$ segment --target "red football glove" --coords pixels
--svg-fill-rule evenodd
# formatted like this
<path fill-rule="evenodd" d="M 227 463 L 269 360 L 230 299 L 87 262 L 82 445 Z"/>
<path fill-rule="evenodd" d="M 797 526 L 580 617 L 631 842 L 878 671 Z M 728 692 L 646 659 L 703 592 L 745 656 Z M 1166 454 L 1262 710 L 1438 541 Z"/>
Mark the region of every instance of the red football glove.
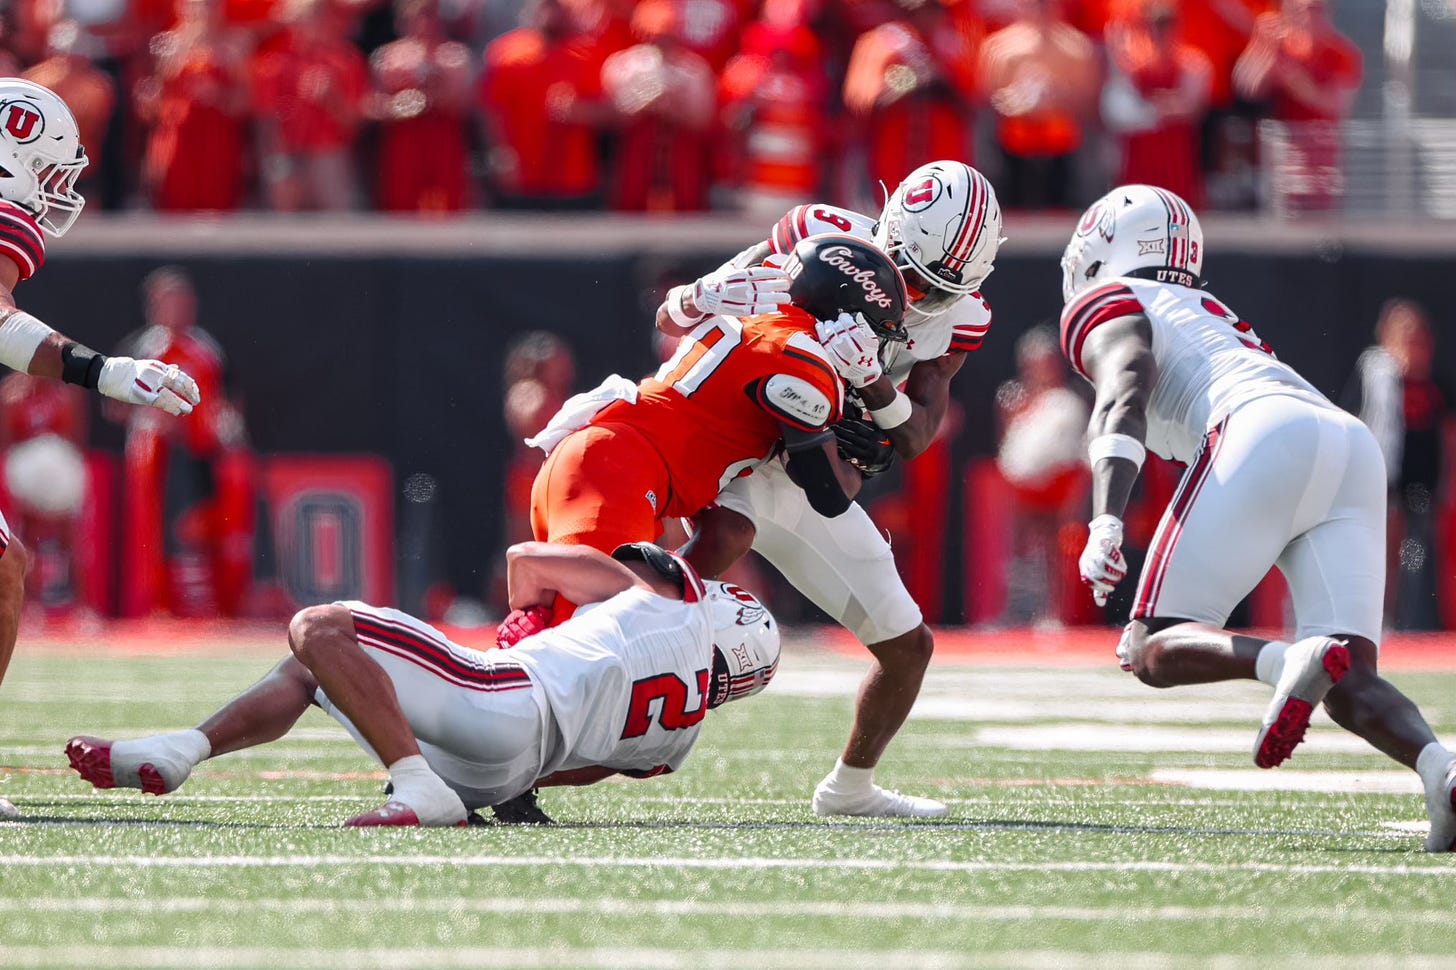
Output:
<path fill-rule="evenodd" d="M 543 631 L 549 627 L 552 616 L 551 607 L 539 605 L 523 609 L 513 610 L 499 625 L 496 638 L 497 647 L 508 648 L 518 643 L 523 639 Z"/>

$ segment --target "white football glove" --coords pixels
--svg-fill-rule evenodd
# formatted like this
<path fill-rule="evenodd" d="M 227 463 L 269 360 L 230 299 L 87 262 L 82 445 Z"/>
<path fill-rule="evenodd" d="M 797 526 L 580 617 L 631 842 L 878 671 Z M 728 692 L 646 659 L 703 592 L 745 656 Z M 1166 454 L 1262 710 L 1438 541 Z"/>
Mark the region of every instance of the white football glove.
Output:
<path fill-rule="evenodd" d="M 766 265 L 744 269 L 719 269 L 700 278 L 693 285 L 692 300 L 700 313 L 708 315 L 724 315 L 732 317 L 744 317 L 775 312 L 791 299 L 788 292 L 792 279 L 780 269 Z"/>
<path fill-rule="evenodd" d="M 155 359 L 138 360 L 130 357 L 109 357 L 102 366 L 99 374 L 97 390 L 103 395 L 126 403 L 151 406 L 173 415 L 188 415 L 201 400 L 197 383 L 178 367 Z"/>
<path fill-rule="evenodd" d="M 1123 523 L 1118 517 L 1108 514 L 1096 516 L 1089 525 L 1089 535 L 1087 543 L 1079 559 L 1079 570 L 1083 582 L 1091 588 L 1094 601 L 1098 606 L 1105 606 L 1110 593 L 1126 575 L 1126 565 L 1120 550 L 1123 539 Z"/>
<path fill-rule="evenodd" d="M 842 313 L 835 321 L 821 321 L 816 324 L 817 336 L 839 375 L 855 389 L 861 389 L 881 378 L 883 371 L 878 357 L 879 339 L 866 322 L 847 313 Z"/>

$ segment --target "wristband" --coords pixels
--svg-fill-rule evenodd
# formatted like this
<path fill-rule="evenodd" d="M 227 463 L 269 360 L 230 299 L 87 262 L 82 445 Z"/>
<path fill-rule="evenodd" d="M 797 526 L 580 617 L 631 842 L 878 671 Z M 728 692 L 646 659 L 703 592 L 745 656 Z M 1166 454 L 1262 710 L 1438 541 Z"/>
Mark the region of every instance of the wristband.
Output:
<path fill-rule="evenodd" d="M 1092 440 L 1088 446 L 1089 463 L 1095 467 L 1098 461 L 1109 458 L 1121 458 L 1130 461 L 1140 470 L 1146 456 L 1146 447 L 1130 435 L 1119 433 L 1106 433 Z"/>
<path fill-rule="evenodd" d="M 903 394 L 897 389 L 893 398 L 887 405 L 877 409 L 867 409 L 871 420 L 880 428 L 884 430 L 890 430 L 907 422 L 912 415 L 913 405 L 909 397 Z"/>
<path fill-rule="evenodd" d="M 675 324 L 684 329 L 693 329 L 703 322 L 707 318 L 708 314 L 701 314 L 696 317 L 690 316 L 682 307 L 682 296 L 684 291 L 690 288 L 686 285 L 680 285 L 672 288 L 668 293 L 665 302 L 665 307 L 670 318 Z"/>
<path fill-rule="evenodd" d="M 36 351 L 48 336 L 55 331 L 32 315 L 17 309 L 0 323 L 0 362 L 12 369 L 21 372 L 27 372 Z"/>
<path fill-rule="evenodd" d="M 72 341 L 64 345 L 61 352 L 62 364 L 62 381 L 91 389 L 97 388 L 102 369 L 108 358 L 85 346 Z"/>

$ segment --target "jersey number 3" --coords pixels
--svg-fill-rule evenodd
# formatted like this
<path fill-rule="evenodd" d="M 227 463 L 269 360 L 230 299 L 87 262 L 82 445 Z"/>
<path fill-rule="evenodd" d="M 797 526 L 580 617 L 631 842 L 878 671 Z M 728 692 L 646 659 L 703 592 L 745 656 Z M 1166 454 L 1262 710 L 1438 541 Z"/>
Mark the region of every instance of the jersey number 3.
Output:
<path fill-rule="evenodd" d="M 710 670 L 704 669 L 696 672 L 699 700 L 695 710 L 687 710 L 688 686 L 676 674 L 668 673 L 641 679 L 633 683 L 628 714 L 621 736 L 623 740 L 644 736 L 654 721 L 653 706 L 660 705 L 656 717 L 658 723 L 666 732 L 691 727 L 701 722 L 706 713 Z"/>

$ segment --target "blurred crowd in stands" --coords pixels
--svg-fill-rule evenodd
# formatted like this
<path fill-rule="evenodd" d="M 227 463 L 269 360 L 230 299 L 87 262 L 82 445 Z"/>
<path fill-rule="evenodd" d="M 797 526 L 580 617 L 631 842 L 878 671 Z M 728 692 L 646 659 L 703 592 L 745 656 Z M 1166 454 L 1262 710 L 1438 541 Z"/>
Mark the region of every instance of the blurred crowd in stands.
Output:
<path fill-rule="evenodd" d="M 1321 0 L 8 0 L 0 28 L 0 72 L 21 75 L 53 88 L 74 108 L 92 164 L 80 185 L 95 206 L 173 211 L 368 209 L 431 214 L 485 208 L 675 211 L 738 208 L 775 219 L 786 206 L 812 197 L 869 209 L 914 166 L 938 157 L 961 157 L 988 171 L 1008 209 L 1079 208 L 1111 181 L 1155 181 L 1201 206 L 1244 208 L 1255 205 L 1260 118 L 1289 123 L 1297 133 L 1279 154 L 1314 208 L 1339 196 L 1339 127 L 1363 75 L 1359 50 L 1335 28 Z"/>

